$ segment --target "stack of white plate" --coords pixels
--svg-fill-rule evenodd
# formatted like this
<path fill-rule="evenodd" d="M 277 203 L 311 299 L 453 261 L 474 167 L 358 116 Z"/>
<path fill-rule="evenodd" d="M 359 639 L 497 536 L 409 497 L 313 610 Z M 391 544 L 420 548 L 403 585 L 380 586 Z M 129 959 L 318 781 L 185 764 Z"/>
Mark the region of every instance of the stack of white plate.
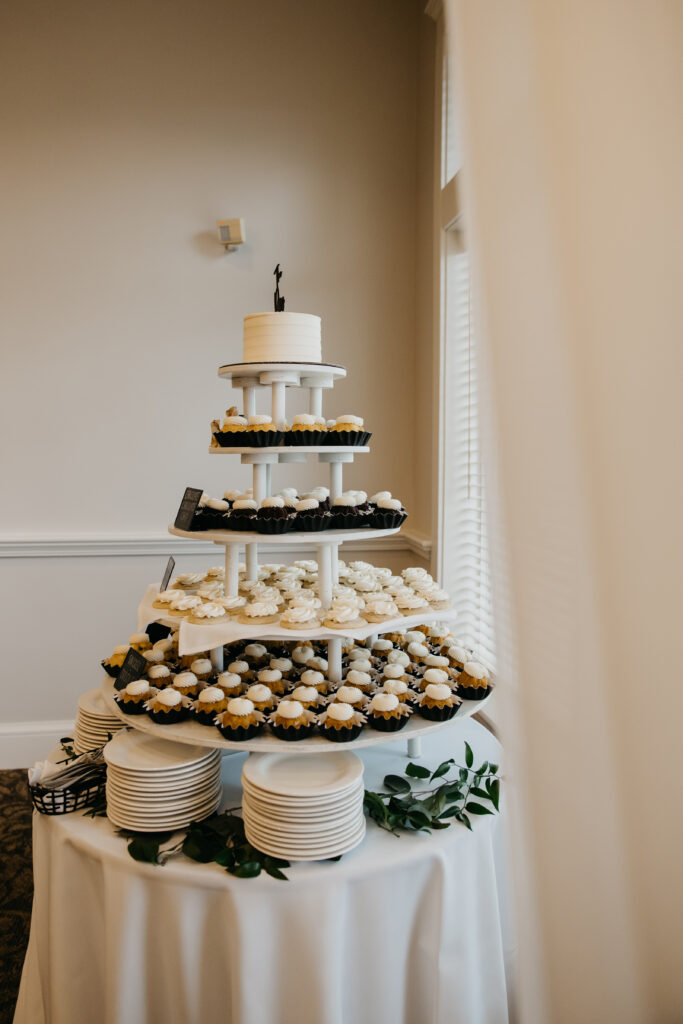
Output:
<path fill-rule="evenodd" d="M 121 719 L 108 710 L 103 693 L 100 688 L 96 688 L 85 693 L 78 699 L 78 709 L 74 735 L 74 750 L 78 754 L 104 745 L 110 737 L 126 726 Z"/>
<path fill-rule="evenodd" d="M 203 819 L 217 810 L 221 796 L 220 772 L 221 768 L 220 751 L 154 738 L 138 732 L 126 731 L 117 734 L 104 748 L 107 771 L 106 793 L 108 818 L 117 827 L 135 831 L 152 832 L 186 828 L 192 821 Z"/>
<path fill-rule="evenodd" d="M 289 860 L 322 860 L 346 853 L 360 843 L 365 833 L 365 821 L 363 809 L 363 764 L 355 754 L 341 751 L 322 755 L 289 753 L 267 754 L 251 754 L 244 763 L 242 774 L 243 796 L 242 807 L 246 838 L 257 849 L 264 853 Z"/>

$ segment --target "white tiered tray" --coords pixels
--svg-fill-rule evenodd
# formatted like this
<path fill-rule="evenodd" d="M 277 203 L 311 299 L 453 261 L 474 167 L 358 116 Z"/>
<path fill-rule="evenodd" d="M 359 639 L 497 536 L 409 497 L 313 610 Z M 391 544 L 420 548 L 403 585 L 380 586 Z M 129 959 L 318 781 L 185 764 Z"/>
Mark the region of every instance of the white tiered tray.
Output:
<path fill-rule="evenodd" d="M 305 544 L 312 547 L 328 544 L 350 543 L 369 539 L 376 540 L 396 534 L 400 528 L 382 529 L 365 528 L 357 530 L 344 529 L 316 531 L 294 531 L 282 534 L 264 534 L 254 531 L 212 530 L 190 531 L 181 530 L 169 525 L 168 530 L 172 535 L 191 540 L 209 540 L 219 545 L 256 543 L 260 545 L 273 544 L 279 546 Z"/>
<path fill-rule="evenodd" d="M 360 453 L 368 453 L 370 450 L 369 446 L 340 445 L 338 446 L 332 445 L 310 446 L 300 445 L 284 445 L 272 447 L 268 446 L 260 447 L 256 446 L 234 447 L 218 447 L 210 446 L 208 450 L 209 454 L 231 454 L 255 456 L 260 455 L 277 455 L 277 457 L 315 454 L 322 455 L 348 455 L 351 462 L 354 455 Z"/>
<path fill-rule="evenodd" d="M 342 744 L 332 742 L 319 735 L 289 743 L 267 732 L 250 740 L 237 742 L 224 739 L 216 728 L 189 721 L 172 725 L 158 725 L 145 715 L 127 715 L 120 710 L 114 699 L 115 690 L 113 680 L 105 676 L 102 687 L 107 705 L 127 725 L 154 736 L 189 744 L 193 744 L 233 751 L 239 750 L 266 753 L 317 753 L 334 752 L 412 740 L 431 732 L 451 726 L 483 709 L 491 699 L 494 691 L 481 701 L 464 700 L 454 717 L 445 722 L 429 722 L 414 713 L 407 724 L 400 731 L 386 733 L 366 726 L 358 739 Z"/>
<path fill-rule="evenodd" d="M 381 633 L 388 633 L 396 629 L 409 629 L 426 621 L 451 622 L 458 616 L 455 609 L 437 610 L 393 619 L 356 628 L 304 630 L 291 630 L 280 627 L 278 623 L 259 625 L 246 625 L 233 618 L 219 624 L 199 625 L 165 615 L 163 611 L 152 606 L 158 590 L 158 585 L 149 585 L 138 608 L 138 628 L 142 629 L 150 623 L 155 621 L 168 626 L 177 626 L 180 622 L 179 647 L 180 653 L 184 655 L 215 648 L 247 637 L 251 640 L 265 639 L 294 641 L 301 640 L 339 640 L 349 638 L 360 641 Z"/>
<path fill-rule="evenodd" d="M 327 378 L 338 379 L 346 377 L 346 368 L 336 364 L 289 362 L 251 362 L 253 363 L 226 364 L 219 367 L 218 376 L 232 380 L 240 378 L 240 387 L 245 379 L 252 380 L 254 384 L 265 386 L 271 384 L 271 379 L 261 379 L 263 375 L 278 374 L 286 374 L 298 378 L 295 386 L 316 386 L 318 380 Z"/>

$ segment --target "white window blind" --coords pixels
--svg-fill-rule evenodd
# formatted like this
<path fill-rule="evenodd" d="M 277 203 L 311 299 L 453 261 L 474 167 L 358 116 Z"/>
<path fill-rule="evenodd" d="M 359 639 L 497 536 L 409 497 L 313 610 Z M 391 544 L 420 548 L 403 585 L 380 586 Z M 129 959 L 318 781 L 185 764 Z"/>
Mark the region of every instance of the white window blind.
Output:
<path fill-rule="evenodd" d="M 468 252 L 462 248 L 462 232 L 452 228 L 445 232 L 445 268 L 443 380 L 442 395 L 444 404 L 442 450 L 443 493 L 442 526 L 444 584 L 452 595 L 459 615 L 454 632 L 476 650 L 478 658 L 491 670 L 495 669 L 495 643 L 492 592 L 490 572 L 485 480 L 483 475 L 480 444 L 481 436 L 478 394 L 478 362 Z"/>

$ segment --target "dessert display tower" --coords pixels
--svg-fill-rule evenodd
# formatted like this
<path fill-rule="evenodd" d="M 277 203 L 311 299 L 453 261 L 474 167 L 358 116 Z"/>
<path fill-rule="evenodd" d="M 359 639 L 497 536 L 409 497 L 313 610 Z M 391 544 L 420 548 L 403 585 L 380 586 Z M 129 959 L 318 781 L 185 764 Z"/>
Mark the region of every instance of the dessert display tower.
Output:
<path fill-rule="evenodd" d="M 344 638 L 365 641 L 376 638 L 377 634 L 400 630 L 429 621 L 445 622 L 455 617 L 455 611 L 434 611 L 425 616 L 424 610 L 414 615 L 400 615 L 392 620 L 341 629 L 319 628 L 294 630 L 275 624 L 247 625 L 235 618 L 204 625 L 193 624 L 183 617 L 180 621 L 179 651 L 182 656 L 209 649 L 215 672 L 224 671 L 224 645 L 240 640 L 323 641 L 327 644 L 329 681 L 334 684 L 342 680 L 342 643 Z M 409 756 L 418 756 L 421 735 L 451 724 L 455 719 L 438 723 L 413 715 L 399 735 L 366 727 L 358 738 L 339 746 L 318 735 L 299 740 L 293 745 L 265 731 L 247 741 L 225 740 L 218 731 L 189 720 L 172 725 L 158 725 L 144 715 L 124 716 L 113 699 L 114 687 L 110 679 L 102 684 L 113 711 L 131 727 L 167 739 L 229 750 L 297 756 L 308 753 L 311 771 L 315 772 L 316 756 L 348 754 L 356 748 L 407 739 Z M 262 552 L 275 545 L 279 548 L 306 543 L 317 548 L 318 594 L 324 612 L 332 601 L 334 585 L 338 582 L 339 546 L 372 536 L 376 540 L 398 533 L 398 529 L 334 529 L 317 531 L 265 534 L 254 531 L 204 530 L 200 533 L 169 527 L 170 534 L 190 540 L 210 540 L 225 549 L 224 595 L 238 597 L 241 548 L 246 548 L 246 578 L 256 581 Z M 223 365 L 217 374 L 242 391 L 245 416 L 255 415 L 257 392 L 270 391 L 271 419 L 277 429 L 285 429 L 287 393 L 290 388 L 308 389 L 310 414 L 322 417 L 323 393 L 347 375 L 343 367 L 318 361 L 304 362 L 270 361 Z M 253 497 L 257 504 L 271 495 L 273 467 L 315 458 L 329 466 L 330 502 L 342 494 L 343 466 L 370 450 L 365 446 L 327 444 L 315 447 L 281 445 L 277 447 L 210 447 L 210 454 L 239 456 L 242 463 L 252 465 Z M 154 584 L 147 589 L 138 611 L 139 629 L 154 621 L 170 626 L 179 623 L 153 604 L 158 588 Z M 485 702 L 464 700 L 456 717 L 465 718 L 481 708 Z"/>

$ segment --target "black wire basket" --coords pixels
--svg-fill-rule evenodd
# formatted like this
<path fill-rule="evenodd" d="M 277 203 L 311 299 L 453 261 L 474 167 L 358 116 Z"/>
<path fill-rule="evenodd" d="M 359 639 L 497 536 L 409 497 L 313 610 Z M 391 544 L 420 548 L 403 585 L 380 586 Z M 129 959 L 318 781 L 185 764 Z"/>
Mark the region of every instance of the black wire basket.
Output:
<path fill-rule="evenodd" d="M 102 766 L 101 770 L 84 781 L 63 789 L 49 789 L 38 784 L 28 786 L 33 805 L 40 814 L 59 815 L 70 813 L 92 805 L 104 794 L 106 785 L 106 766 Z"/>

